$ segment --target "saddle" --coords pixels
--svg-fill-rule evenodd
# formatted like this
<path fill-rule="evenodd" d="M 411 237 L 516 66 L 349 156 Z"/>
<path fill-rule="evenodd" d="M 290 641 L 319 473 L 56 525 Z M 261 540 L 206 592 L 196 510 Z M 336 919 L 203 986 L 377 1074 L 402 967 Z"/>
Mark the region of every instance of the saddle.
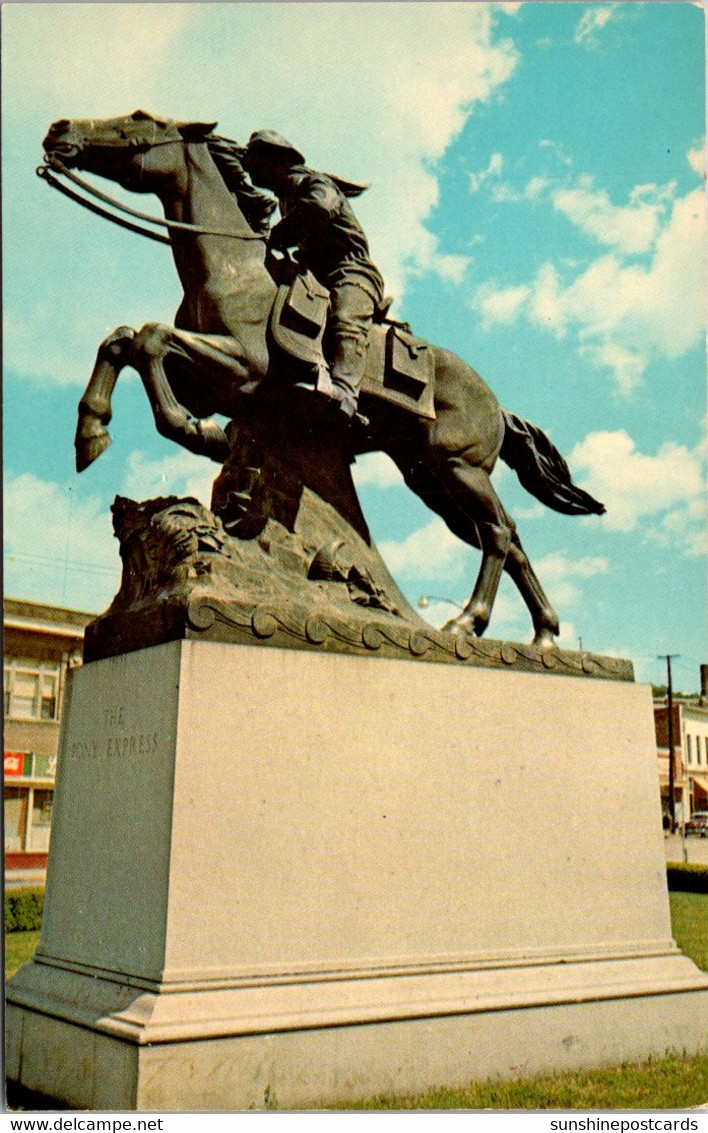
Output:
<path fill-rule="evenodd" d="M 371 328 L 361 395 L 386 402 L 421 417 L 434 420 L 434 356 L 430 344 L 412 334 L 404 326 L 386 318 L 386 307 L 382 307 Z M 298 372 L 298 382 L 311 383 L 316 390 L 319 377 L 327 371 L 323 342 L 329 307 L 329 291 L 308 271 L 279 286 L 271 314 L 270 331 L 275 344 L 288 358 Z"/>

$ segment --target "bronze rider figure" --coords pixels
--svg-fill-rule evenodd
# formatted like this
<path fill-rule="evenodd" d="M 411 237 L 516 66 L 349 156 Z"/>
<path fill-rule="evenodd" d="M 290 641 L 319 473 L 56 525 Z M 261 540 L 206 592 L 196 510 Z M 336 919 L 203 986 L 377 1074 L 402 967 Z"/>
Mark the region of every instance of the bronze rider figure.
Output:
<path fill-rule="evenodd" d="M 269 247 L 278 250 L 298 248 L 298 262 L 312 273 L 330 292 L 329 338 L 332 396 L 338 408 L 349 421 L 356 416 L 369 333 L 376 309 L 383 303 L 383 278 L 370 256 L 367 238 L 349 202 L 349 197 L 358 196 L 366 188 L 306 167 L 303 155 L 276 131 L 263 130 L 253 133 L 244 152 L 243 164 L 254 185 L 272 191 L 278 198 L 281 218 L 270 232 Z"/>

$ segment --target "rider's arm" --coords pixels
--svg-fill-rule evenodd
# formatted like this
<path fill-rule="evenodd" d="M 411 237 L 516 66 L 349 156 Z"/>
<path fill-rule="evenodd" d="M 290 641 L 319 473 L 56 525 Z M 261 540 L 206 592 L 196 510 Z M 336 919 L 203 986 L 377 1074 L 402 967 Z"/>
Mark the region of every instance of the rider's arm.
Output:
<path fill-rule="evenodd" d="M 274 227 L 271 232 L 270 243 L 274 248 L 285 248 L 300 245 L 303 236 L 310 227 L 325 223 L 339 213 L 344 198 L 334 184 L 327 178 L 316 175 L 309 175 L 300 182 L 296 201 L 289 211 Z"/>

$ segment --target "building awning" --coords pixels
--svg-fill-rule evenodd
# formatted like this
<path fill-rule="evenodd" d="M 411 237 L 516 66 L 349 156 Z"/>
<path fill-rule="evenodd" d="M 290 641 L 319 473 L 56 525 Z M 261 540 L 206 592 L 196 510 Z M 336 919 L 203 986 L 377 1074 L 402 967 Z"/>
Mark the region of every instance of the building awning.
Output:
<path fill-rule="evenodd" d="M 699 786 L 702 791 L 708 793 L 708 777 L 692 774 L 690 777 L 694 784 Z"/>

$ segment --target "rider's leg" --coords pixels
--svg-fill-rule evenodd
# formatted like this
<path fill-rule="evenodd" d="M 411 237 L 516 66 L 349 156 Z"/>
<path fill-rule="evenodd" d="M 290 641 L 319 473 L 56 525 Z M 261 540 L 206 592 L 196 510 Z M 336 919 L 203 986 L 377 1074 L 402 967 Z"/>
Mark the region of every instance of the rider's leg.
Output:
<path fill-rule="evenodd" d="M 358 405 L 358 399 L 365 368 L 369 332 L 372 324 L 375 305 L 375 299 L 362 287 L 348 282 L 332 289 L 331 296 L 330 330 L 332 345 L 331 377 L 334 397 L 343 413 L 350 418 L 355 415 Z"/>

